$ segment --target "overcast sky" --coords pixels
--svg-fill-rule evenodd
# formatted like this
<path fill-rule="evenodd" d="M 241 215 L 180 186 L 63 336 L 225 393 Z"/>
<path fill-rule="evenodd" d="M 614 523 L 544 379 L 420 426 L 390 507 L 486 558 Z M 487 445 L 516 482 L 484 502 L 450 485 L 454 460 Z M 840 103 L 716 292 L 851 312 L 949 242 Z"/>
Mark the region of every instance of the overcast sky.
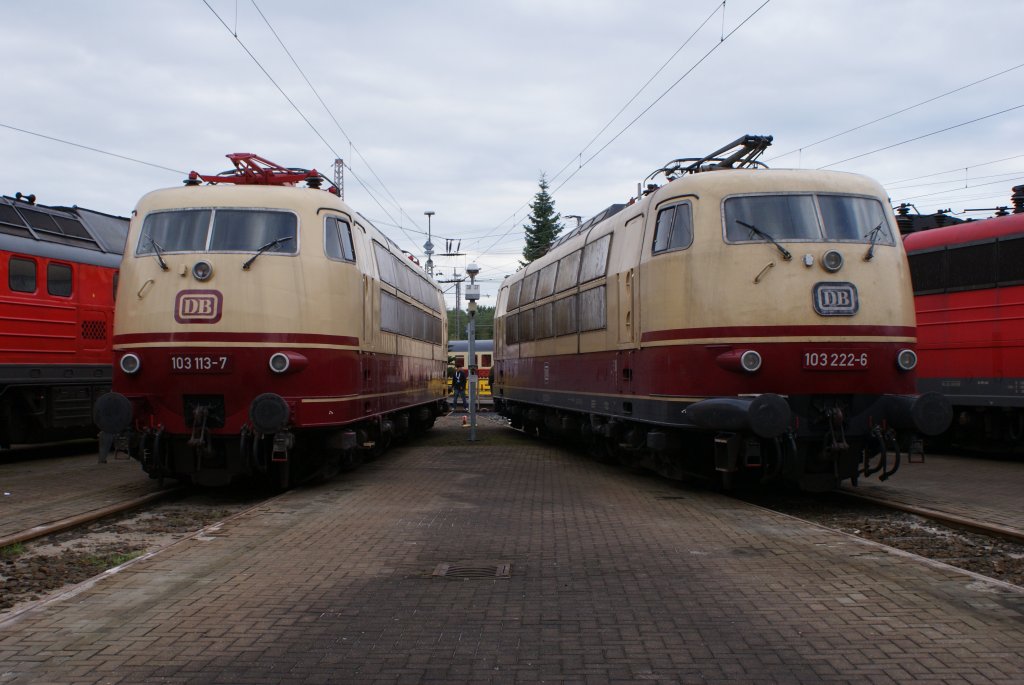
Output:
<path fill-rule="evenodd" d="M 1012 185 L 1024 183 L 1024 51 L 1019 47 L 1024 5 L 1020 0 L 685 0 L 643 3 L 624 0 L 378 0 L 374 2 L 247 0 L 52 0 L 7 5 L 0 31 L 0 63 L 5 64 L 0 113 L 0 194 L 35 193 L 42 204 L 77 205 L 126 217 L 145 191 L 179 185 L 186 172 L 216 173 L 229 167 L 227 152 L 252 152 L 289 167 L 314 167 L 331 177 L 336 155 L 346 159 L 345 199 L 405 249 L 422 258 L 430 209 L 435 250 L 444 251 L 447 239 L 459 240 L 464 257 L 434 257 L 439 279 L 462 273 L 468 260 L 480 264 L 485 304 L 491 304 L 501 278 L 515 269 L 523 248 L 523 224 L 542 172 L 551 180 L 557 211 L 587 217 L 636 193 L 637 183 L 672 158 L 704 155 L 746 133 L 774 135 L 776 141 L 763 158 L 773 167 L 827 168 L 867 174 L 885 184 L 894 203 L 911 202 L 923 213 L 1007 205 Z"/>

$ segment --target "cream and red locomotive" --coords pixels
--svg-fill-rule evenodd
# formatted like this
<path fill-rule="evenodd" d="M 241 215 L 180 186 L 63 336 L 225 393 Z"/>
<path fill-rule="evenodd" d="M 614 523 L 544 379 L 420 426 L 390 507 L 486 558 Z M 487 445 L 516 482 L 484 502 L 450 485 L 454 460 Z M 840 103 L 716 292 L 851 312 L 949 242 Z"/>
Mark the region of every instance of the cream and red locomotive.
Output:
<path fill-rule="evenodd" d="M 382 450 L 391 439 L 429 428 L 445 407 L 446 329 L 443 296 L 437 285 L 403 255 L 399 248 L 334 193 L 319 188 L 324 180 L 317 172 L 283 168 L 248 153 L 229 155 L 236 169 L 217 176 L 191 174 L 184 187 L 154 191 L 141 199 L 133 215 L 120 280 L 114 326 L 114 391 L 98 400 L 93 414 L 101 431 L 101 450 L 109 449 L 118 435 L 151 476 L 183 479 L 206 485 L 226 484 L 236 477 L 253 476 L 285 487 L 306 478 L 349 468 Z"/>
<path fill-rule="evenodd" d="M 942 433 L 951 419 L 950 405 L 938 394 L 915 394 L 915 316 L 907 261 L 884 190 L 876 182 L 858 175 L 836 172 L 768 169 L 756 160 L 772 138 L 747 135 L 704 158 L 675 160 L 650 176 L 638 198 L 606 210 L 561 238 L 548 254 L 506 279 L 499 292 L 495 322 L 495 363 L 491 379 L 496 408 L 524 431 L 586 441 L 596 454 L 679 478 L 688 473 L 720 474 L 727 485 L 745 481 L 786 481 L 808 490 L 829 490 L 843 480 L 877 472 L 888 478 L 916 435 Z"/>

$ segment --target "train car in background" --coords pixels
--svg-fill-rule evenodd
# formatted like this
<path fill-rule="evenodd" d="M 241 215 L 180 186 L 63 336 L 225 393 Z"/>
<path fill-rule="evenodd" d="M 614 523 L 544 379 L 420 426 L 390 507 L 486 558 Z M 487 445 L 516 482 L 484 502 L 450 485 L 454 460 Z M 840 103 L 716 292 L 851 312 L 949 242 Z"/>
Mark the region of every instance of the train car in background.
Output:
<path fill-rule="evenodd" d="M 317 171 L 285 168 L 246 152 L 228 155 L 236 169 L 212 177 L 191 173 L 184 187 L 153 191 L 141 199 L 134 213 L 120 279 L 114 338 L 115 366 L 113 391 L 97 401 L 94 418 L 101 429 L 101 452 L 120 436 L 152 478 L 171 477 L 213 487 L 248 477 L 283 488 L 311 477 L 331 475 L 376 455 L 392 441 L 430 428 L 444 411 L 447 323 L 441 289 L 420 269 L 415 267 L 394 243 L 338 197 L 337 188 L 320 189 L 325 180 Z"/>
<path fill-rule="evenodd" d="M 490 403 L 492 394 L 490 378 L 493 359 L 494 343 L 493 339 L 474 340 L 474 353 L 478 379 L 478 400 L 483 403 Z M 468 359 L 468 340 L 453 340 L 448 342 L 448 356 L 449 360 L 448 377 L 448 385 L 450 391 L 452 378 L 455 368 L 468 368 L 472 362 Z"/>
<path fill-rule="evenodd" d="M 677 477 L 687 474 L 718 475 L 726 486 L 747 482 L 789 483 L 818 492 L 872 473 L 890 476 L 919 434 L 935 435 L 948 427 L 952 410 L 940 394 L 917 395 L 914 308 L 907 263 L 884 188 L 863 176 L 828 171 L 767 169 L 756 160 L 772 137 L 746 136 L 706 157 L 674 160 L 645 179 L 640 197 L 614 205 L 561 238 L 548 253 L 504 281 L 499 292 L 495 322 L 495 364 L 491 379 L 496 409 L 523 431 L 589 444 L 593 454 Z"/>
<path fill-rule="evenodd" d="M 92 406 L 97 397 L 111 389 L 111 349 L 116 281 L 128 227 L 128 219 L 76 207 L 61 207 L 36 204 L 34 196 L 17 195 L 0 197 L 0 348 L 0 447 L 7 448 L 12 444 L 51 441 L 97 435 L 92 420 Z"/>
<path fill-rule="evenodd" d="M 921 391 L 939 392 L 948 397 L 955 411 L 951 428 L 941 441 L 968 448 L 1024 451 L 1024 206 L 1024 187 L 1016 187 L 1016 214 L 960 223 L 911 233 L 903 237 L 912 275 L 917 317 L 919 354 L 918 385 Z"/>

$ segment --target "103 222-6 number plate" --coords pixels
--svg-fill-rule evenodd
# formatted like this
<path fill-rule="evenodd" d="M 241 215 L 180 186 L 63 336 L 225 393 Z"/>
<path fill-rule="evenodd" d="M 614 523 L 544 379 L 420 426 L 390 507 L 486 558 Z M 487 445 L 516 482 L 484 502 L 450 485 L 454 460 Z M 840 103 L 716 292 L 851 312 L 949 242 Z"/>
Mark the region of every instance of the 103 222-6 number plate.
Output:
<path fill-rule="evenodd" d="M 225 373 L 229 371 L 230 355 L 204 354 L 171 354 L 170 359 L 170 369 L 172 373 Z"/>
<path fill-rule="evenodd" d="M 802 357 L 802 367 L 807 370 L 834 371 L 854 371 L 867 369 L 869 365 L 869 354 L 867 350 L 857 349 L 850 350 L 804 350 Z"/>

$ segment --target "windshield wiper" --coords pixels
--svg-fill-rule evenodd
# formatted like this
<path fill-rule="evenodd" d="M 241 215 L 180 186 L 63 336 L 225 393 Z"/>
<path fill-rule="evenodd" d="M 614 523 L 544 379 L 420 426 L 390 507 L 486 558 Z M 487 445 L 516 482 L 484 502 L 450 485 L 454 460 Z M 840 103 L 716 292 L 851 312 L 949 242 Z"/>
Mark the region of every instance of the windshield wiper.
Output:
<path fill-rule="evenodd" d="M 870 261 L 873 257 L 874 249 L 879 236 L 881 233 L 883 224 L 881 222 L 867 234 L 864 236 L 870 238 L 870 246 L 864 258 L 864 261 Z"/>
<path fill-rule="evenodd" d="M 244 270 L 249 270 L 250 266 L 260 255 L 282 243 L 293 239 L 293 236 L 287 236 L 283 237 L 277 238 L 265 244 L 258 249 L 256 253 L 243 263 L 242 268 Z"/>
<path fill-rule="evenodd" d="M 772 243 L 780 252 L 785 260 L 789 260 L 793 257 L 791 253 L 769 234 L 753 225 L 736 218 L 736 222 L 741 225 L 750 229 L 752 234 L 755 234 Z"/>
<path fill-rule="evenodd" d="M 162 256 L 162 248 L 151 236 L 147 236 L 154 250 L 154 254 L 160 266 L 163 271 L 168 271 L 169 268 Z"/>

